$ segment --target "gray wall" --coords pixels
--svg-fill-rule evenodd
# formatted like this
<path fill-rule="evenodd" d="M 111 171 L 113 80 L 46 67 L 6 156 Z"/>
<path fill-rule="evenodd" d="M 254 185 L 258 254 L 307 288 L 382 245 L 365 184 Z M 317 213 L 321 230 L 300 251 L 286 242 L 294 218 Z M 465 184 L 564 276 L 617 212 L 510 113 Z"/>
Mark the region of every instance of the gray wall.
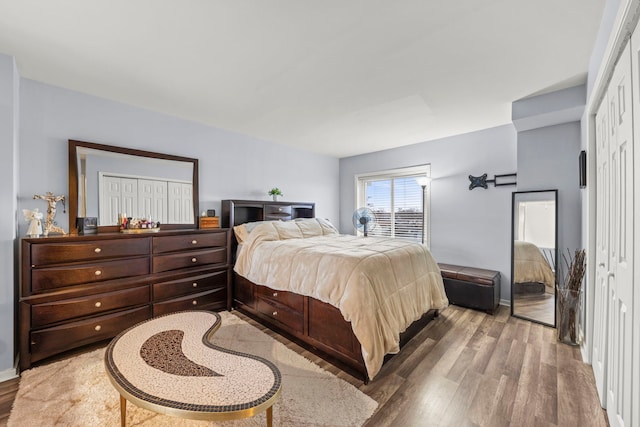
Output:
<path fill-rule="evenodd" d="M 578 157 L 580 150 L 580 141 L 581 133 L 580 122 L 569 123 L 541 128 L 518 133 L 518 191 L 558 189 L 558 251 L 566 253 L 567 248 L 572 252 L 582 247 L 581 237 L 582 229 L 581 197 L 579 186 L 579 178 Z"/>
<path fill-rule="evenodd" d="M 232 198 L 268 199 L 267 191 L 274 186 L 281 188 L 285 195 L 284 200 L 317 202 L 317 214 L 337 222 L 338 214 L 338 160 L 332 157 L 315 154 L 290 147 L 271 143 L 215 128 L 29 80 L 23 78 L 21 86 L 20 127 L 21 132 L 20 145 L 23 156 L 20 166 L 19 208 L 46 208 L 44 201 L 32 200 L 33 195 L 51 191 L 57 194 L 68 194 L 67 157 L 67 139 L 74 139 L 190 157 L 199 159 L 200 205 L 197 212 L 212 208 L 220 212 L 220 199 Z M 55 220 L 68 230 L 68 216 L 59 209 Z M 20 234 L 25 234 L 28 224 L 20 222 Z"/>
<path fill-rule="evenodd" d="M 0 204 L 15 208 L 3 210 L 0 226 L 0 252 L 2 283 L 0 287 L 0 375 L 8 375 L 14 364 L 14 282 L 14 250 L 17 216 L 20 238 L 29 226 L 20 213 L 23 208 L 46 210 L 45 202 L 32 199 L 33 195 L 51 191 L 57 194 L 68 194 L 68 138 L 190 157 L 199 159 L 200 211 L 213 208 L 220 212 L 220 201 L 225 198 L 268 199 L 267 191 L 276 185 L 284 191 L 284 200 L 316 202 L 317 214 L 338 223 L 339 159 L 264 141 L 154 112 L 29 80 L 19 78 L 11 57 L 0 55 L 0 138 L 3 142 L 3 154 L 0 158 L 0 172 L 4 183 L 16 183 L 16 191 L 4 184 L 0 190 Z M 19 116 L 20 160 L 14 168 L 12 157 L 12 121 Z M 68 231 L 68 216 L 59 205 L 55 221 Z M 15 92 L 15 99 L 11 97 L 12 84 L 21 90 Z M 18 179 L 12 180 L 12 173 L 17 174 Z M 20 109 L 13 113 L 12 106 Z"/>
<path fill-rule="evenodd" d="M 513 186 L 477 188 L 470 192 L 468 175 L 478 176 L 487 173 L 491 178 L 496 175 L 516 172 L 516 132 L 514 126 L 506 125 L 500 127 L 368 154 L 340 159 L 340 230 L 344 233 L 352 233 L 351 216 L 355 207 L 355 175 L 357 174 L 431 163 L 431 251 L 438 262 L 449 263 L 496 270 L 502 273 L 501 299 L 510 301 L 511 213 L 511 192 L 515 190 Z"/>
<path fill-rule="evenodd" d="M 13 369 L 16 347 L 14 343 L 14 312 L 16 291 L 15 287 L 14 268 L 17 264 L 14 256 L 16 243 L 16 202 L 17 176 L 16 178 L 18 123 L 18 95 L 19 79 L 13 58 L 5 55 L 0 54 L 0 137 L 2 152 L 0 159 L 0 204 L 3 208 L 0 212 L 0 381 L 10 378 Z"/>

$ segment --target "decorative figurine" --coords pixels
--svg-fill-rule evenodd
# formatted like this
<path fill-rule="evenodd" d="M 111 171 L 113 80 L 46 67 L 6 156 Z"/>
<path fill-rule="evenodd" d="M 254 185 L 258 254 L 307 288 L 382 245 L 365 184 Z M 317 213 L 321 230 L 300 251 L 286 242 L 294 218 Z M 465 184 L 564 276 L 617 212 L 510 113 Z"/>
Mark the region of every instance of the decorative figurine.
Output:
<path fill-rule="evenodd" d="M 43 213 L 41 213 L 37 208 L 32 210 L 24 209 L 22 210 L 26 220 L 30 222 L 28 229 L 26 234 L 30 237 L 35 238 L 40 236 L 43 232 L 42 225 L 41 221 L 43 217 Z"/>
<path fill-rule="evenodd" d="M 46 221 L 45 223 L 44 236 L 48 236 L 49 233 L 54 233 L 67 234 L 62 228 L 54 224 L 54 219 L 56 212 L 56 204 L 61 201 L 64 209 L 63 212 L 66 213 L 65 195 L 56 196 L 51 192 L 47 192 L 46 195 L 34 195 L 32 199 L 39 199 L 46 200 L 48 204 Z"/>

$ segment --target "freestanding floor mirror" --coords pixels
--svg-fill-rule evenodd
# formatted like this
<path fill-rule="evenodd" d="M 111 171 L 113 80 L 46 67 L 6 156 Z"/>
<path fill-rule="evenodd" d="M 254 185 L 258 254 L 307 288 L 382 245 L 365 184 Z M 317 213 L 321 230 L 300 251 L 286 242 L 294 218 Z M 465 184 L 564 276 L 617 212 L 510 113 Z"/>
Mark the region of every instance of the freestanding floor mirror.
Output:
<path fill-rule="evenodd" d="M 512 267 L 511 312 L 513 316 L 556 327 L 556 296 L 558 245 L 557 240 L 557 190 L 541 190 L 538 191 L 514 192 L 512 196 Z"/>

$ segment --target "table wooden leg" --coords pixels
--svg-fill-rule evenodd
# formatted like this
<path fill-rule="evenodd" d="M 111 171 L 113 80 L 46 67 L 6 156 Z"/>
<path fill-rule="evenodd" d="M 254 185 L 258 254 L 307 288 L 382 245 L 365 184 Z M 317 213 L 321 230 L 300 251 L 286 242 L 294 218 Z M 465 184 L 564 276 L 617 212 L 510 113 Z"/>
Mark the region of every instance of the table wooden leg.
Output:
<path fill-rule="evenodd" d="M 120 398 L 120 409 L 121 423 L 121 427 L 126 427 L 126 406 L 127 402 L 125 398 L 121 395 Z"/>
<path fill-rule="evenodd" d="M 266 409 L 267 423 L 267 427 L 272 427 L 273 421 L 273 406 L 271 406 Z"/>

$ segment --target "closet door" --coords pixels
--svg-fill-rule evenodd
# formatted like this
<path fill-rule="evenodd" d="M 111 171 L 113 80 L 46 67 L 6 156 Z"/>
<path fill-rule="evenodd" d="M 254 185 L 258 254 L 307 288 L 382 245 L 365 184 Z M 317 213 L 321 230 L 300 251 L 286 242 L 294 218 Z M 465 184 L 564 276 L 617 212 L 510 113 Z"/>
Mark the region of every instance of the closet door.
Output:
<path fill-rule="evenodd" d="M 636 402 L 632 411 L 632 418 L 628 425 L 640 425 L 640 378 L 640 262 L 640 223 L 634 220 L 634 246 L 633 261 L 634 269 L 631 283 L 636 283 L 633 292 L 633 339 L 630 345 L 632 349 L 632 360 L 631 379 L 632 385 L 631 396 L 632 402 Z M 633 101 L 634 141 L 637 145 L 640 141 L 640 22 L 634 30 L 631 40 L 632 51 Z M 634 218 L 640 215 L 640 170 L 633 175 L 633 196 Z M 633 153 L 633 164 L 640 168 L 640 149 L 636 148 Z"/>
<path fill-rule="evenodd" d="M 609 242 L 608 299 L 608 333 L 606 405 L 609 420 L 611 427 L 630 425 L 632 407 L 631 390 L 632 350 L 633 336 L 632 332 L 633 296 L 632 277 L 633 267 L 633 130 L 631 76 L 631 49 L 628 43 L 616 66 L 608 93 L 610 128 L 609 150 L 610 180 L 609 190 L 611 207 L 609 226 L 610 238 Z"/>
<path fill-rule="evenodd" d="M 608 164 L 609 156 L 609 119 L 608 112 L 609 106 L 606 94 L 596 114 L 596 252 L 595 256 L 596 260 L 595 285 L 594 292 L 594 308 L 592 358 L 592 363 L 598 395 L 602 406 L 606 407 L 606 372 L 608 312 L 608 281 L 609 247 L 609 172 Z"/>

